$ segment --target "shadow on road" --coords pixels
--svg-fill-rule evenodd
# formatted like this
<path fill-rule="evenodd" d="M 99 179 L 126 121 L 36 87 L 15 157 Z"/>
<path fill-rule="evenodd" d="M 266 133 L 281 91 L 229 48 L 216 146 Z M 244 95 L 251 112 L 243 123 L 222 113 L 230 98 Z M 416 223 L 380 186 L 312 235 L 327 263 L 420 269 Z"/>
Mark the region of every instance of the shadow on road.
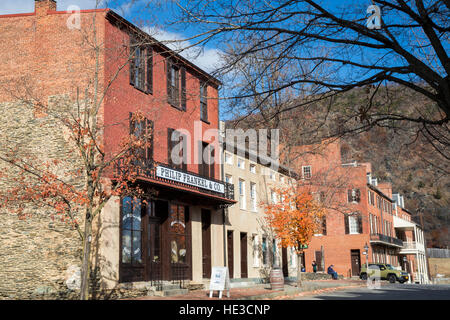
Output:
<path fill-rule="evenodd" d="M 330 294 L 326 294 L 310 297 L 314 299 L 327 300 L 346 300 L 350 299 L 355 300 L 450 300 L 450 285 L 384 285 L 377 289 L 370 289 L 365 287 L 339 291 Z"/>

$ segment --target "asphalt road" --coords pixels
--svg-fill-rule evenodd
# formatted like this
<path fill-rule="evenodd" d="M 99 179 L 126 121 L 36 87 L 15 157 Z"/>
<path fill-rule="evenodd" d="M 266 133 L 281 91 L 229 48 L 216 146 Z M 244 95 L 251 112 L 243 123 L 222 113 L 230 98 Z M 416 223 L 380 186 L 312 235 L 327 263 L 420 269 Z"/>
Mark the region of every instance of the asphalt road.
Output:
<path fill-rule="evenodd" d="M 390 283 L 381 285 L 381 287 L 376 289 L 371 289 L 367 287 L 361 287 L 339 290 L 332 292 L 326 292 L 322 294 L 316 295 L 296 297 L 295 300 L 450 300 L 450 285 L 430 285 L 408 284 L 388 284 Z"/>

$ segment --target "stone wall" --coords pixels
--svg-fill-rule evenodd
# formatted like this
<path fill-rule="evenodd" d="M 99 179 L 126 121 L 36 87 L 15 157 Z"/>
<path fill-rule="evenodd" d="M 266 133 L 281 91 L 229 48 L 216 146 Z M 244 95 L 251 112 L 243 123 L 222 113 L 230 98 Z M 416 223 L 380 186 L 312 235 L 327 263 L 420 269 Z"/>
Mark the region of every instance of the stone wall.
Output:
<path fill-rule="evenodd" d="M 69 290 L 65 284 L 66 270 L 72 266 L 80 266 L 81 248 L 81 243 L 77 232 L 64 223 L 57 219 L 53 220 L 49 217 L 50 210 L 35 210 L 29 205 L 32 216 L 20 220 L 16 214 L 0 208 L 0 299 L 38 299 L 47 297 L 60 298 L 68 298 L 75 297 L 76 293 Z M 30 153 L 38 158 L 37 164 L 50 159 L 64 158 L 66 166 L 71 163 L 75 166 L 77 159 L 71 149 L 60 125 L 50 116 L 36 118 L 32 107 L 19 103 L 1 103 L 0 108 L 0 135 L 3 139 L 0 143 L 0 152 L 4 152 L 6 147 L 19 146 L 18 158 Z M 8 190 L 13 182 L 10 178 L 18 173 L 7 163 L 0 161 L 0 170 L 5 176 L 0 182 L 0 191 Z M 63 99 L 51 98 L 48 105 L 60 107 L 66 105 Z M 61 168 L 62 173 L 68 168 Z"/>

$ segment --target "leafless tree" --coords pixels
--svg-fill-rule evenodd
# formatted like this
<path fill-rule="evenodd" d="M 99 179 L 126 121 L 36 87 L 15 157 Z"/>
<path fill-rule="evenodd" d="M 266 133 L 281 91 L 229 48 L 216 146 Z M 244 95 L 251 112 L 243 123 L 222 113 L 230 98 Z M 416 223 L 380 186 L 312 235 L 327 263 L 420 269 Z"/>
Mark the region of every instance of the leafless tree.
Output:
<path fill-rule="evenodd" d="M 224 53 L 226 63 L 216 72 L 239 81 L 240 85 L 225 90 L 227 100 L 234 102 L 233 106 L 241 108 L 249 98 L 254 98 L 252 110 L 265 109 L 279 95 L 286 92 L 298 98 L 280 109 L 276 108 L 263 117 L 268 120 L 287 112 L 320 102 L 326 105 L 323 116 L 327 119 L 339 116 L 339 121 L 346 124 L 345 128 L 331 132 L 328 136 L 352 134 L 368 130 L 375 126 L 397 127 L 410 123 L 414 124 L 417 132 L 443 156 L 448 160 L 450 103 L 450 62 L 448 51 L 450 3 L 446 0 L 432 1 L 375 0 L 363 4 L 359 1 L 338 3 L 304 0 L 287 0 L 265 1 L 248 0 L 236 1 L 179 1 L 173 0 L 169 22 L 195 28 L 196 32 L 189 40 L 198 44 L 215 43 Z M 408 110 L 390 103 L 389 95 L 392 88 L 397 91 L 408 89 L 421 95 L 427 103 Z M 368 17 L 366 9 L 371 3 L 381 8 L 381 29 L 370 29 L 365 25 Z M 334 105 L 336 97 L 358 88 L 365 88 L 356 92 L 364 98 L 358 105 Z M 240 67 L 256 59 L 265 66 L 261 69 L 254 68 L 252 73 L 238 71 Z M 276 83 L 263 81 L 265 73 L 275 75 L 281 70 L 292 70 L 286 76 L 278 77 Z"/>

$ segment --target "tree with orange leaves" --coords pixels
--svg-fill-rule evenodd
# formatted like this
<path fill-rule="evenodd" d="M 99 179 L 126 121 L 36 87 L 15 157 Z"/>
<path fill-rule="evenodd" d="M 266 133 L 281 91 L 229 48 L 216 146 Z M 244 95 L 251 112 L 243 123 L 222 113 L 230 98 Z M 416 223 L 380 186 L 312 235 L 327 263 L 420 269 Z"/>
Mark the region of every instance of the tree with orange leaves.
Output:
<path fill-rule="evenodd" d="M 265 204 L 265 219 L 274 232 L 279 241 L 278 243 L 284 248 L 293 247 L 297 255 L 297 283 L 299 287 L 302 286 L 301 273 L 301 255 L 304 249 L 309 243 L 312 237 L 320 228 L 322 224 L 322 220 L 326 213 L 326 211 L 322 204 L 315 200 L 310 192 L 304 188 L 300 189 L 294 186 L 292 187 L 276 189 L 274 191 L 280 201 L 276 203 Z"/>

